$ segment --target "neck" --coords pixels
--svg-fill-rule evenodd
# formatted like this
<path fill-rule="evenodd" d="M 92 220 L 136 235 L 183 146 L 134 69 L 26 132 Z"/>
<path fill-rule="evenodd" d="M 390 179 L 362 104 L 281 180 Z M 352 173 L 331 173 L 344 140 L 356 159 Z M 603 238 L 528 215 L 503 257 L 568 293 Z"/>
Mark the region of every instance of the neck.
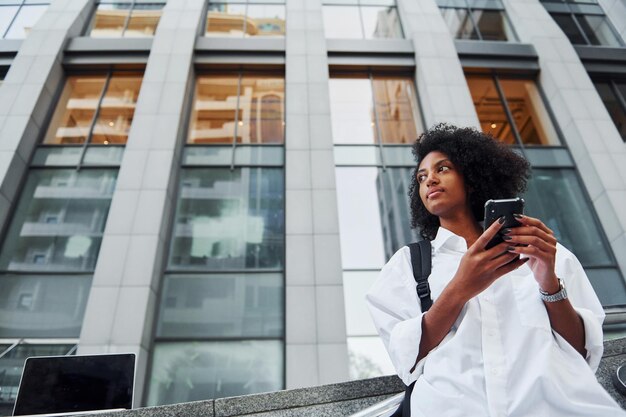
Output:
<path fill-rule="evenodd" d="M 468 210 L 449 217 L 440 217 L 440 222 L 441 226 L 466 240 L 467 246 L 469 249 L 483 232 L 479 224 L 475 219 L 471 212 Z"/>

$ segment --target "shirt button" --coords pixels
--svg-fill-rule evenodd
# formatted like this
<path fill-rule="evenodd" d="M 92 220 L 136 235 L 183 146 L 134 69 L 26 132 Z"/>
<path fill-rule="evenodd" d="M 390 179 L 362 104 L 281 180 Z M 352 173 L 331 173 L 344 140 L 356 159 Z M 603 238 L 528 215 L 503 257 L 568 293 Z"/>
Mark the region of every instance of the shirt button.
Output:
<path fill-rule="evenodd" d="M 495 336 L 495 331 L 493 330 L 489 330 L 488 333 L 488 335 L 492 337 Z"/>
<path fill-rule="evenodd" d="M 501 373 L 500 372 L 498 368 L 493 368 L 491 371 L 492 375 L 497 376 Z"/>

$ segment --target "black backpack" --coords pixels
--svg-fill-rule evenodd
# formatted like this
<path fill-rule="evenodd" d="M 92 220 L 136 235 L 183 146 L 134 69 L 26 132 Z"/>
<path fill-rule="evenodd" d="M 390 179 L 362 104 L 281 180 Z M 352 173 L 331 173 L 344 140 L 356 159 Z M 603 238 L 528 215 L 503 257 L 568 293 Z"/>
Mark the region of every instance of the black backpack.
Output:
<path fill-rule="evenodd" d="M 421 308 L 423 312 L 427 311 L 432 305 L 431 293 L 428 282 L 428 278 L 431 272 L 431 243 L 427 240 L 424 240 L 408 245 L 411 253 L 411 260 L 414 278 L 416 282 L 416 290 L 421 304 Z M 405 395 L 401 404 L 391 417 L 410 417 L 411 413 L 410 406 L 410 399 L 415 383 L 415 381 L 406 388 Z"/>

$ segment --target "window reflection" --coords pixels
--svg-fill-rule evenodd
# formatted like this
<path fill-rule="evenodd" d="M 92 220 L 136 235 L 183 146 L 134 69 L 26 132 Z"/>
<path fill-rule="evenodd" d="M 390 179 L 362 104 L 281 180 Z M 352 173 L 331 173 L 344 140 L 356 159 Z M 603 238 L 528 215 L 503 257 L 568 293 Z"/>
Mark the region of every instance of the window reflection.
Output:
<path fill-rule="evenodd" d="M 284 78 L 275 76 L 251 75 L 212 75 L 198 77 L 188 139 L 188 143 L 203 144 L 215 144 L 236 142 L 246 144 L 284 143 Z"/>
<path fill-rule="evenodd" d="M 533 80 L 513 80 L 507 79 L 499 81 L 509 110 L 514 120 L 509 120 L 502 101 L 498 93 L 494 79 L 490 77 L 467 75 L 467 80 L 481 126 L 482 131 L 491 134 L 500 141 L 509 144 L 517 144 L 513 130 L 517 130 L 524 144 L 531 145 L 558 145 L 558 138 L 539 92 Z"/>
<path fill-rule="evenodd" d="M 27 337 L 42 338 L 79 337 L 82 321 L 91 284 L 91 276 L 62 276 L 20 275 L 6 274 L 0 276 L 0 333 L 0 337 L 7 338 L 22 338 Z"/>
<path fill-rule="evenodd" d="M 412 143 L 422 129 L 413 81 L 410 77 L 392 76 L 374 76 L 371 80 L 364 75 L 356 74 L 352 76 L 334 76 L 330 81 L 330 98 L 333 139 L 335 144 L 370 144 L 379 142 L 392 144 L 407 143 Z"/>
<path fill-rule="evenodd" d="M 88 36 L 95 37 L 149 37 L 153 36 L 155 32 L 162 13 L 163 3 L 145 4 L 140 3 L 136 4 L 128 2 L 125 3 L 121 2 L 112 4 L 98 4 L 95 11 L 92 25 Z"/>
<path fill-rule="evenodd" d="M 597 15 L 577 15 L 578 20 L 582 29 L 585 33 L 591 45 L 597 45 L 617 47 L 621 46 L 619 39 L 612 29 L 606 17 Z"/>
<path fill-rule="evenodd" d="M 102 144 L 126 144 L 142 79 L 141 75 L 133 73 L 115 73 L 110 77 L 104 97 L 100 100 L 107 81 L 107 76 L 70 76 L 67 80 L 43 143 L 59 145 L 81 144 L 91 139 L 91 143 Z M 94 122 L 94 118 L 98 110 L 98 119 Z"/>
<path fill-rule="evenodd" d="M 170 260 L 170 268 L 191 268 L 207 270 L 231 270 L 267 268 L 282 268 L 284 264 L 283 258 L 284 244 L 284 182 L 282 169 L 258 168 L 239 168 L 232 171 L 227 168 L 213 168 L 209 169 L 185 169 L 182 174 L 180 195 L 176 216 Z"/>
<path fill-rule="evenodd" d="M 602 239 L 598 225 L 593 217 L 591 208 L 584 195 L 581 185 L 572 169 L 544 169 L 534 168 L 525 197 L 527 214 L 541 219 L 549 228 L 553 230 L 558 241 L 573 252 L 577 257 L 583 266 L 595 266 L 610 265 L 611 261 L 608 250 Z"/>
<path fill-rule="evenodd" d="M 412 173 L 412 168 L 389 168 L 385 171 L 375 167 L 362 167 L 358 168 L 338 167 L 336 171 L 336 177 L 342 263 L 344 269 L 379 269 L 400 247 L 417 240 L 417 234 L 410 229 L 409 201 L 407 193 Z"/>
<path fill-rule="evenodd" d="M 623 140 L 626 141 L 626 107 L 621 103 L 626 103 L 626 81 L 616 80 L 618 81 L 608 80 L 594 80 L 594 84 L 603 102 Z"/>
<path fill-rule="evenodd" d="M 206 30 L 205 36 L 251 37 L 258 36 L 284 36 L 285 32 L 285 6 L 277 4 L 245 4 L 245 1 L 228 3 L 210 2 L 208 12 Z"/>
<path fill-rule="evenodd" d="M 44 3 L 37 5 L 23 5 L 22 7 L 0 6 L 0 31 L 5 39 L 23 39 L 27 37 L 33 27 L 48 8 L 48 4 Z M 10 21 L 15 17 L 13 21 Z"/>
<path fill-rule="evenodd" d="M 516 37 L 506 15 L 502 2 L 498 0 L 482 1 L 475 0 L 466 2 L 464 1 L 438 0 L 441 12 L 453 36 L 457 39 L 464 39 L 494 41 L 515 41 Z"/>
<path fill-rule="evenodd" d="M 282 337 L 284 332 L 283 326 L 284 320 L 283 274 L 257 274 L 206 275 L 202 276 L 191 275 L 166 276 L 157 331 L 157 337 L 218 337 Z"/>
<path fill-rule="evenodd" d="M 32 170 L 22 192 L 19 204 L 0 254 L 0 269 L 18 271 L 90 271 L 94 269 L 115 184 L 116 172 L 112 170 L 86 169 L 81 171 L 61 169 L 57 170 Z"/>
<path fill-rule="evenodd" d="M 326 38 L 371 39 L 403 38 L 400 20 L 395 6 L 395 2 L 381 0 L 368 2 L 360 5 L 347 5 L 348 1 L 340 5 L 333 4 L 329 2 L 323 6 L 324 29 Z"/>
<path fill-rule="evenodd" d="M 260 341 L 181 342 L 171 343 L 156 343 L 154 350 L 147 405 L 152 406 L 235 396 L 263 392 L 276 391 L 283 388 L 284 351 L 283 342 L 275 340 Z"/>

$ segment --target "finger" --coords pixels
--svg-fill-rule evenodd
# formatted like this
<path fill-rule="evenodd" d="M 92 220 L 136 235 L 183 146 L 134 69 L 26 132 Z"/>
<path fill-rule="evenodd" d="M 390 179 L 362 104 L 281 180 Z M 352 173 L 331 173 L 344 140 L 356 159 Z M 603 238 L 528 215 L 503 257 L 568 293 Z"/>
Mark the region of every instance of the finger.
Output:
<path fill-rule="evenodd" d="M 534 226 L 521 226 L 503 230 L 502 233 L 504 235 L 514 236 L 519 235 L 532 235 L 537 236 L 541 238 L 545 241 L 556 245 L 557 240 L 554 235 L 550 234 L 539 228 Z"/>
<path fill-rule="evenodd" d="M 511 262 L 502 266 L 496 270 L 496 273 L 499 277 L 517 269 L 526 263 L 529 259 L 530 258 L 523 258 Z"/>
<path fill-rule="evenodd" d="M 556 246 L 536 236 L 522 236 L 519 235 L 515 236 L 510 236 L 510 238 L 504 240 L 511 245 L 515 244 L 522 245 L 529 245 L 535 247 L 548 254 L 556 253 Z"/>
<path fill-rule="evenodd" d="M 519 214 L 515 214 L 514 216 L 518 222 L 522 223 L 523 225 L 527 225 L 534 226 L 540 229 L 549 234 L 554 234 L 554 232 L 549 228 L 539 219 L 524 215 Z"/>
<path fill-rule="evenodd" d="M 503 216 L 489 226 L 481 235 L 476 241 L 473 246 L 477 247 L 483 250 L 488 243 L 499 231 L 502 227 L 505 219 L 505 217 Z"/>
<path fill-rule="evenodd" d="M 489 269 L 494 270 L 496 270 L 505 265 L 513 261 L 520 256 L 519 255 L 519 254 L 508 252 L 504 254 L 503 254 L 496 258 L 491 261 L 490 262 Z"/>
<path fill-rule="evenodd" d="M 491 248 L 484 251 L 484 258 L 485 260 L 489 260 L 494 259 L 503 254 L 508 252 L 508 247 L 512 245 L 506 241 L 504 241 Z"/>
<path fill-rule="evenodd" d="M 509 248 L 509 252 L 519 254 L 538 259 L 543 260 L 548 259 L 549 255 L 548 253 L 541 250 L 534 246 L 512 246 Z"/>

